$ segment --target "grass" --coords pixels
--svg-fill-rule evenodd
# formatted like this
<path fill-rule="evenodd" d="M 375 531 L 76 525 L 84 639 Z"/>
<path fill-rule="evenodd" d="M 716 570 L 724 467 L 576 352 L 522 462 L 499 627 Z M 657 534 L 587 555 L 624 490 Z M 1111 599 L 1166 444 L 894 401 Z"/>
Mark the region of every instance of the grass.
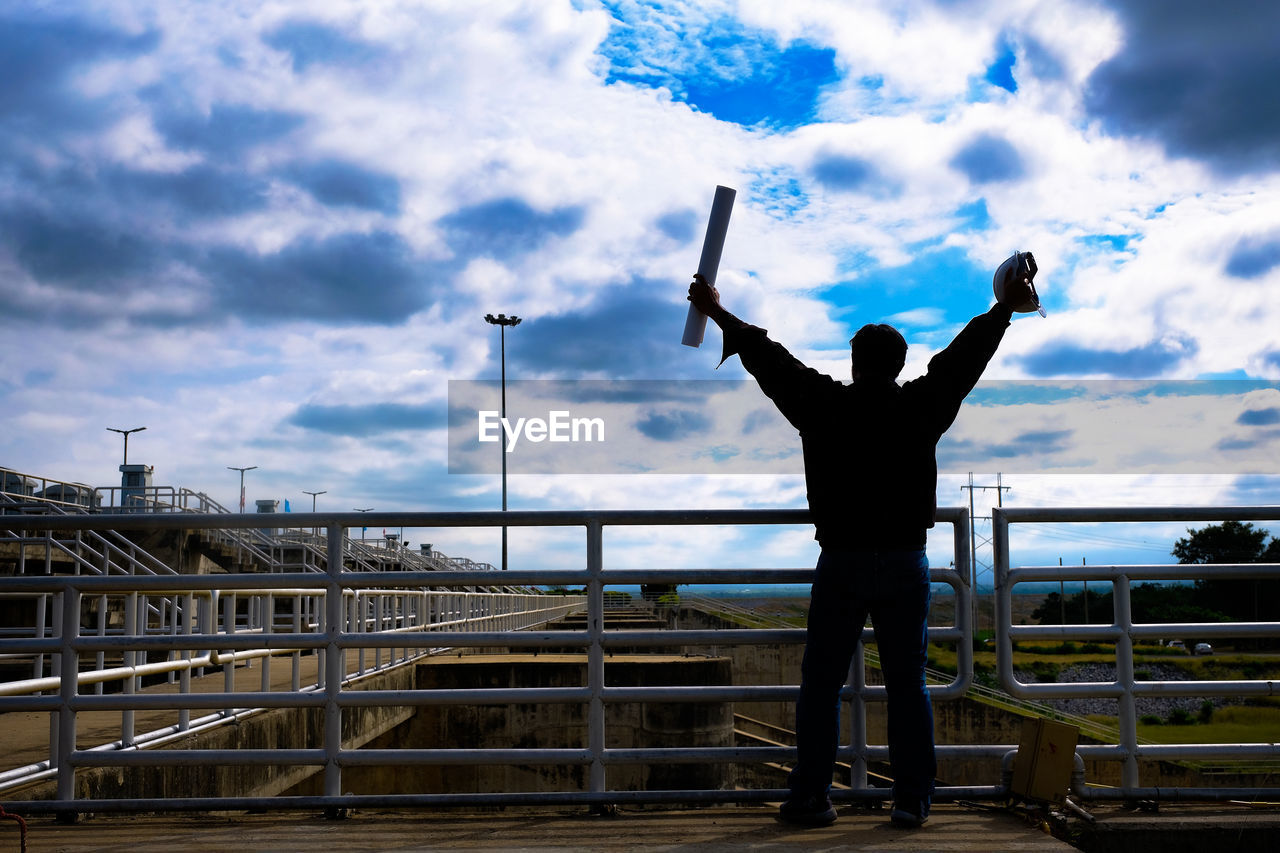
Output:
<path fill-rule="evenodd" d="M 1272 705 L 1263 706 L 1251 705 L 1222 707 L 1215 710 L 1211 722 L 1186 725 L 1154 725 L 1139 723 L 1138 728 L 1139 736 L 1158 743 L 1170 744 L 1183 743 L 1274 743 L 1280 733 L 1280 706 Z"/>

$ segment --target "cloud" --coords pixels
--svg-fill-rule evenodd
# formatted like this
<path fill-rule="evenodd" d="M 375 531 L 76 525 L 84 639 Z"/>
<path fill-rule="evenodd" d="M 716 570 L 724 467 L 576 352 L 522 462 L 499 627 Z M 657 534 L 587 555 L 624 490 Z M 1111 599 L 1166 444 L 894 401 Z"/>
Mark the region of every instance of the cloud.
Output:
<path fill-rule="evenodd" d="M 1004 137 L 984 132 L 967 143 L 951 158 L 950 165 L 967 176 L 975 185 L 1015 180 L 1024 176 L 1026 171 L 1022 158 L 1015 147 Z"/>
<path fill-rule="evenodd" d="M 1264 236 L 1244 237 L 1235 244 L 1224 270 L 1230 275 L 1237 278 L 1248 279 L 1258 278 L 1268 273 L 1280 264 L 1280 233 Z"/>
<path fill-rule="evenodd" d="M 1236 423 L 1243 425 L 1269 425 L 1280 424 L 1280 408 L 1276 407 L 1246 410 L 1237 418 Z"/>
<path fill-rule="evenodd" d="M 1020 359 L 1020 364 L 1030 375 L 1038 377 L 1067 376 L 1086 374 L 1107 374 L 1112 376 L 1141 378 L 1157 376 L 1198 352 L 1198 345 L 1193 338 L 1174 336 L 1137 347 L 1125 349 L 1098 349 L 1066 344 L 1054 346 L 1031 353 Z"/>
<path fill-rule="evenodd" d="M 1201 159 L 1222 174 L 1233 175 L 1268 171 L 1280 164 L 1280 110 L 1276 109 L 1274 81 L 1280 77 L 1280 54 L 1275 47 L 1275 34 L 1280 28 L 1280 5 L 1239 0 L 1211 4 L 1191 2 L 1153 3 L 1146 0 L 1113 0 L 1111 7 L 1118 13 L 1124 29 L 1124 45 L 1089 76 L 1084 93 L 1085 108 L 1111 132 L 1157 140 L 1173 155 Z"/>
<path fill-rule="evenodd" d="M 267 45 L 290 54 L 294 70 L 302 74 L 314 65 L 359 66 L 367 65 L 384 57 L 386 53 L 376 45 L 350 37 L 338 29 L 319 22 L 303 20 L 294 20 L 282 24 L 262 38 Z"/>
<path fill-rule="evenodd" d="M 153 30 L 133 34 L 71 17 L 11 13 L 0 15 L 0 81 L 0 127 L 22 125 L 26 131 L 48 131 L 87 128 L 104 124 L 114 119 L 107 99 L 90 98 L 76 92 L 71 84 L 75 72 L 105 59 L 143 55 L 154 50 L 160 42 L 160 33 Z"/>
<path fill-rule="evenodd" d="M 324 239 L 301 239 L 275 252 L 262 254 L 241 248 L 217 248 L 210 250 L 202 266 L 214 284 L 219 310 L 260 323 L 304 318 L 339 325 L 367 322 L 396 325 L 429 303 L 434 284 L 426 275 L 426 268 L 416 261 L 409 246 L 400 236 L 383 230 L 366 234 L 347 233 Z"/>
<path fill-rule="evenodd" d="M 695 435 L 705 434 L 712 425 L 711 419 L 700 411 L 685 409 L 678 409 L 666 412 L 651 412 L 639 418 L 636 423 L 636 428 L 641 434 L 658 441 L 673 442 L 683 440 Z"/>
<path fill-rule="evenodd" d="M 692 240 L 696 235 L 696 231 L 700 218 L 699 214 L 692 209 L 682 209 L 668 212 L 658 217 L 655 221 L 655 227 L 665 235 L 671 239 L 681 243 L 686 243 Z"/>
<path fill-rule="evenodd" d="M 404 430 L 427 430 L 446 426 L 446 409 L 438 404 L 422 404 L 378 403 L 358 405 L 343 404 L 331 405 L 308 403 L 299 407 L 286 419 L 286 423 L 306 429 L 340 436 L 363 437 Z"/>
<path fill-rule="evenodd" d="M 467 206 L 441 217 L 438 223 L 446 234 L 450 245 L 458 254 L 471 257 L 491 257 L 500 260 L 511 260 L 519 255 L 536 250 L 553 238 L 569 236 L 582 226 L 587 211 L 582 205 L 562 205 L 547 211 L 536 210 L 519 197 L 504 197 Z"/>
<path fill-rule="evenodd" d="M 602 373 L 617 379 L 649 376 L 676 377 L 694 374 L 704 375 L 708 365 L 691 362 L 689 349 L 678 346 L 688 303 L 660 299 L 654 295 L 676 288 L 671 282 L 638 279 L 625 285 L 610 285 L 586 308 L 558 315 L 530 318 L 507 338 L 508 370 L 577 377 L 584 373 Z"/>
<path fill-rule="evenodd" d="M 33 277 L 52 283 L 83 290 L 105 286 L 113 289 L 119 287 L 122 279 L 155 269 L 159 259 L 157 248 L 151 241 L 122 227 L 67 211 L 60 216 L 31 207 L 19 207 L 0 212 L 0 243 L 11 251 L 16 261 Z"/>
<path fill-rule="evenodd" d="M 242 104 L 216 103 L 205 113 L 167 105 L 165 96 L 159 95 L 156 98 L 154 124 L 169 144 L 179 149 L 197 150 L 222 159 L 235 159 L 252 147 L 279 140 L 303 125 L 305 120 L 302 116 L 290 111 L 258 108 Z"/>
<path fill-rule="evenodd" d="M 810 173 L 818 183 L 829 189 L 840 191 L 855 191 L 882 186 L 882 180 L 873 164 L 869 161 L 857 156 L 832 153 L 826 153 L 817 157 L 810 168 Z"/>
<path fill-rule="evenodd" d="M 366 169 L 355 164 L 334 159 L 293 165 L 285 170 L 285 174 L 323 204 L 338 207 L 349 207 L 371 210 L 387 214 L 395 214 L 400 210 L 401 197 L 399 180 L 393 176 Z"/>
<path fill-rule="evenodd" d="M 183 220 L 234 216 L 263 208 L 267 205 L 270 186 L 268 181 L 256 175 L 240 170 L 199 164 L 177 172 L 138 171 L 122 169 L 108 171 L 103 176 L 102 186 L 85 189 L 111 195 L 115 202 L 137 211 L 146 211 L 161 216 L 175 215 Z"/>
<path fill-rule="evenodd" d="M 1013 437 L 1009 442 L 1003 443 L 995 442 L 987 446 L 986 452 L 997 458 L 1017 458 L 1027 455 L 1039 454 L 1044 455 L 1064 452 L 1072 448 L 1069 441 L 1076 432 L 1072 428 L 1062 430 L 1049 430 L 1027 431 Z"/>
<path fill-rule="evenodd" d="M 1247 437 L 1223 438 L 1214 445 L 1214 449 L 1226 452 L 1267 449 L 1270 444 L 1280 437 L 1280 430 L 1271 429 L 1256 432 Z"/>

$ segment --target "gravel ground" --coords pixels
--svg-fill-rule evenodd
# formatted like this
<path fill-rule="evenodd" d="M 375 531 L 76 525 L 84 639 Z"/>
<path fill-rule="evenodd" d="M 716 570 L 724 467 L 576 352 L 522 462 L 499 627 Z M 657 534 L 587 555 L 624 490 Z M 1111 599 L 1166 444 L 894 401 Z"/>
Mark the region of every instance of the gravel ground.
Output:
<path fill-rule="evenodd" d="M 1175 709 L 1181 708 L 1195 716 L 1207 698 L 1217 707 L 1235 703 L 1230 697 L 1187 696 L 1183 697 L 1139 697 L 1136 702 L 1138 716 L 1154 715 L 1166 720 Z M 1099 698 L 1080 698 L 1060 700 L 1044 700 L 1050 705 L 1065 713 L 1083 716 L 1094 714 L 1116 717 L 1118 713 L 1118 700 Z M 1107 664 L 1086 663 L 1072 665 L 1061 670 L 1057 679 L 1057 683 L 1100 682 L 1113 682 L 1116 677 L 1116 666 Z M 1188 675 L 1175 667 L 1159 664 L 1144 664 L 1136 669 L 1146 671 L 1151 681 L 1180 681 L 1191 680 Z M 1034 674 L 1026 671 L 1016 671 L 1020 681 L 1031 683 L 1040 681 Z"/>

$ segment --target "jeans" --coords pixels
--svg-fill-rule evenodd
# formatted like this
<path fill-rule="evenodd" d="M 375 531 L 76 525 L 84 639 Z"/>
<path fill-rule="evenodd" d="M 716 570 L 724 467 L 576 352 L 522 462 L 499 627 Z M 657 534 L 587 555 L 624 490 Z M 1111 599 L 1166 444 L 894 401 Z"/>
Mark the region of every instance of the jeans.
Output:
<path fill-rule="evenodd" d="M 872 620 L 888 697 L 888 738 L 895 803 L 928 805 L 936 773 L 932 707 L 923 677 L 927 651 L 927 617 L 930 599 L 927 559 L 923 550 L 838 550 L 822 549 L 812 589 L 800 693 L 796 713 L 798 761 L 788 780 L 794 798 L 826 794 L 831 784 L 839 736 L 839 692 L 848 678 L 851 661 L 868 614 Z"/>

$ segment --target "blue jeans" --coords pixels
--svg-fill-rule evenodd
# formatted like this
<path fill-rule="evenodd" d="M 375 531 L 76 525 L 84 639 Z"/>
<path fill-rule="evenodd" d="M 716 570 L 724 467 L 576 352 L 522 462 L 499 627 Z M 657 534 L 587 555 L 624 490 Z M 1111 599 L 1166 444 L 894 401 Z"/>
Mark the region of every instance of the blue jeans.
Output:
<path fill-rule="evenodd" d="M 800 696 L 796 712 L 798 763 L 788 778 L 793 797 L 825 794 L 831 785 L 839 736 L 839 692 L 848 678 L 851 661 L 868 614 L 872 620 L 888 696 L 888 737 L 894 802 L 928 804 L 936 773 L 932 709 L 924 678 L 927 649 L 927 617 L 930 599 L 927 559 L 923 550 L 838 550 L 822 549 L 811 594 Z"/>

